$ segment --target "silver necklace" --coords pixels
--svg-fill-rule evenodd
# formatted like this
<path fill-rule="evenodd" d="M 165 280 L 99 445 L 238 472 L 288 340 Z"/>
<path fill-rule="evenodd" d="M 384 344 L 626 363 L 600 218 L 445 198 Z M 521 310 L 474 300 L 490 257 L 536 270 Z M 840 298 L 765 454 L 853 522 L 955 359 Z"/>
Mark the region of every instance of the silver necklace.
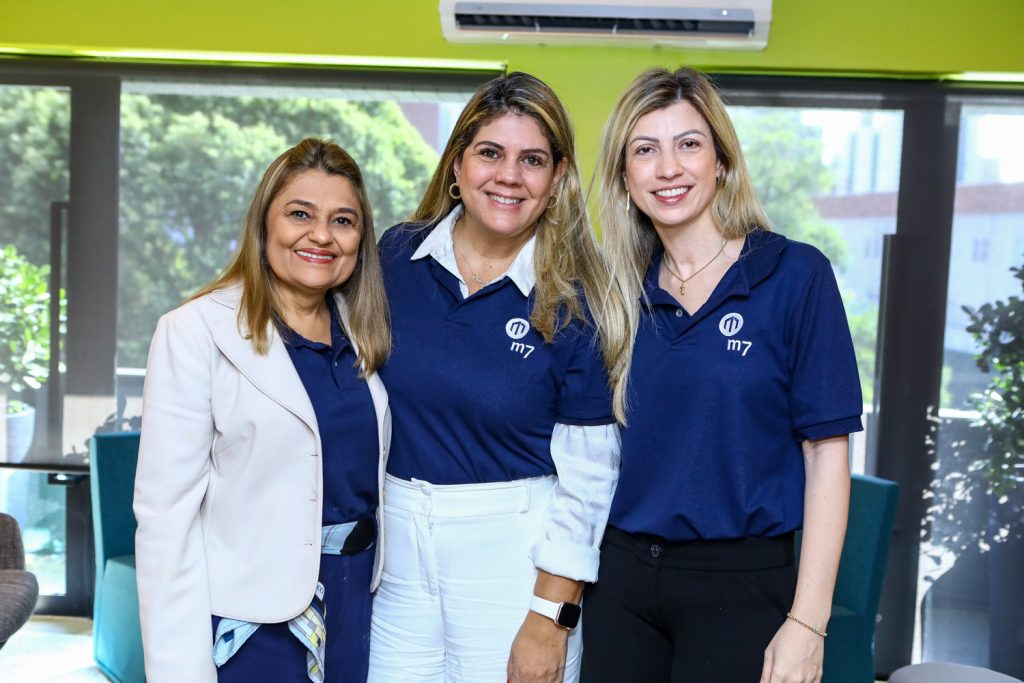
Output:
<path fill-rule="evenodd" d="M 669 274 L 680 282 L 679 292 L 681 296 L 685 296 L 687 283 L 698 275 L 712 264 L 723 252 L 727 243 L 727 239 L 723 237 L 723 240 L 720 248 L 711 259 L 687 278 L 680 277 L 672 268 L 669 264 L 669 259 L 670 255 L 667 249 L 664 253 L 662 263 Z"/>
<path fill-rule="evenodd" d="M 453 237 L 453 245 L 457 256 L 461 256 L 462 261 L 470 272 L 472 281 L 475 283 L 482 285 L 488 284 L 476 274 L 473 270 L 469 260 L 455 242 Z"/>

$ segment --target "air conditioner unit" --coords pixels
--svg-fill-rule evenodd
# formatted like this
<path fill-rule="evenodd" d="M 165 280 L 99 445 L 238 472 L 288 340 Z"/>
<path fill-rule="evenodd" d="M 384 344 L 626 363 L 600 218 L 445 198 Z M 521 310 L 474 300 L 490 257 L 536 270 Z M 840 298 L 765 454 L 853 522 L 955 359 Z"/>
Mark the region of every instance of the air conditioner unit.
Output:
<path fill-rule="evenodd" d="M 727 49 L 760 50 L 766 46 L 771 18 L 772 0 L 638 0 L 634 3 L 622 0 L 440 0 L 439 11 L 443 33 L 447 41 L 461 43 L 569 44 L 648 46 L 654 44 L 695 49 Z"/>

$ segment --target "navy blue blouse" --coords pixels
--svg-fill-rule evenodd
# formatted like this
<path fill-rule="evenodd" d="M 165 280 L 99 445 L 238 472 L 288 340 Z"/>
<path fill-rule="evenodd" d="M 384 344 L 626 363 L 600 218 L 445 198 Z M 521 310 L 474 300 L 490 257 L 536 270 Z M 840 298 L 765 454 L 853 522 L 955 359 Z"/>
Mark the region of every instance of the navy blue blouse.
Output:
<path fill-rule="evenodd" d="M 333 300 L 329 298 L 331 345 L 308 340 L 290 329 L 281 331 L 289 355 L 311 401 L 318 424 L 323 453 L 322 461 L 324 488 L 323 523 L 327 525 L 353 521 L 373 514 L 378 506 L 378 440 L 376 415 L 367 383 L 358 377 L 355 350 L 342 330 Z"/>
<path fill-rule="evenodd" d="M 394 417 L 388 472 L 394 476 L 445 485 L 510 481 L 552 474 L 551 437 L 556 423 L 571 425 L 602 425 L 614 422 L 607 376 L 593 327 L 574 320 L 549 343 L 529 324 L 533 303 L 508 276 L 491 283 L 464 299 L 457 278 L 433 257 L 411 259 L 432 230 L 411 230 L 405 225 L 388 230 L 379 243 L 384 280 L 392 312 L 394 350 L 380 373 L 387 387 Z"/>
<path fill-rule="evenodd" d="M 854 350 L 838 287 L 830 263 L 817 249 L 766 231 L 748 235 L 740 258 L 724 276 L 706 303 L 691 316 L 657 281 L 663 253 L 655 253 L 644 283 L 649 302 L 643 306 L 631 367 L 629 426 L 623 430 L 621 472 L 608 523 L 627 532 L 654 534 L 675 542 L 697 539 L 730 539 L 751 536 L 779 536 L 803 526 L 804 465 L 801 442 L 861 431 L 862 400 Z"/>

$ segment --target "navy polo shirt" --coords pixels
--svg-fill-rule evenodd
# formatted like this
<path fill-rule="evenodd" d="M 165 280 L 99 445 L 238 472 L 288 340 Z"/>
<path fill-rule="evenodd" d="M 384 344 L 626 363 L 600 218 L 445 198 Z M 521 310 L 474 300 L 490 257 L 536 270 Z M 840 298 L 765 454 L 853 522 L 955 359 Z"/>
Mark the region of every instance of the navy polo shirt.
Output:
<path fill-rule="evenodd" d="M 358 377 L 355 350 L 343 332 L 333 300 L 329 298 L 331 345 L 308 340 L 286 327 L 282 333 L 289 355 L 310 399 L 317 421 L 321 440 L 324 489 L 323 500 L 323 525 L 354 521 L 373 514 L 378 506 L 378 475 L 379 453 L 376 415 L 367 383 Z"/>
<path fill-rule="evenodd" d="M 614 423 L 607 378 L 594 326 L 574 319 L 549 345 L 529 323 L 534 298 L 524 295 L 511 277 L 503 277 L 464 299 L 458 278 L 431 256 L 410 260 L 431 230 L 451 230 L 447 220 L 435 228 L 399 225 L 386 232 L 379 244 L 383 272 L 393 320 L 393 352 L 380 372 L 388 392 L 394 423 L 387 472 L 404 480 L 419 479 L 439 485 L 510 481 L 555 473 L 549 445 L 555 423 L 593 425 Z"/>
<path fill-rule="evenodd" d="M 622 468 L 608 523 L 627 532 L 652 534 L 674 541 L 780 535 L 803 527 L 804 465 L 800 442 L 861 431 L 862 399 L 852 341 L 836 281 L 828 260 L 815 248 L 764 230 L 748 235 L 739 259 L 726 273 L 706 303 L 692 317 L 657 283 L 662 254 L 656 253 L 644 280 L 649 304 L 643 304 L 630 375 L 629 425 L 622 433 Z"/>

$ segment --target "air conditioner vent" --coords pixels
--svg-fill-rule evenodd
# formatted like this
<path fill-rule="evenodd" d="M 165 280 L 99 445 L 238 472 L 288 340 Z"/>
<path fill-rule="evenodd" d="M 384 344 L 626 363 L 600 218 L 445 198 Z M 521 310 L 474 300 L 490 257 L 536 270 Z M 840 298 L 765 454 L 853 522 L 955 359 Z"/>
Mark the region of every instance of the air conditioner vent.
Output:
<path fill-rule="evenodd" d="M 640 47 L 656 45 L 674 47 L 714 49 L 759 50 L 766 46 L 770 26 L 772 0 L 439 0 L 439 12 L 443 34 L 450 42 L 487 43 L 608 45 Z"/>
<path fill-rule="evenodd" d="M 477 13 L 473 14 L 455 14 L 456 25 L 462 30 L 488 30 L 504 32 L 543 32 L 601 34 L 638 33 L 653 35 L 722 35 L 745 36 L 753 35 L 755 21 L 751 21 L 676 19 L 618 18 L 574 16 L 506 15 Z"/>

